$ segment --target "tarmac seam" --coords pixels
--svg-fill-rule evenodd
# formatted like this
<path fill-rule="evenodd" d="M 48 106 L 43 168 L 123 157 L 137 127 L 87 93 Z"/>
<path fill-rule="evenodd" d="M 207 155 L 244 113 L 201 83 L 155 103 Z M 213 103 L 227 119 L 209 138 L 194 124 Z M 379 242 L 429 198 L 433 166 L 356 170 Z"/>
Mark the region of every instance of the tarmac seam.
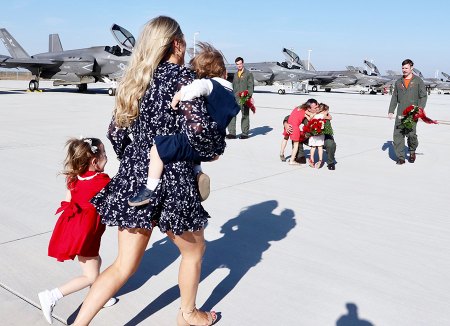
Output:
<path fill-rule="evenodd" d="M 4 284 L 0 282 L 0 287 L 20 299 L 31 305 L 37 309 L 40 310 L 42 310 L 39 305 L 30 299 L 28 299 L 22 295 L 10 288 Z M 68 326 L 67 321 L 59 317 L 52 314 L 52 317 L 62 323 Z"/>
<path fill-rule="evenodd" d="M 51 230 L 49 231 L 47 231 L 32 235 L 23 237 L 21 238 L 15 239 L 0 243 L 0 245 L 1 245 L 17 241 L 30 238 L 41 235 L 46 234 L 52 232 Z"/>

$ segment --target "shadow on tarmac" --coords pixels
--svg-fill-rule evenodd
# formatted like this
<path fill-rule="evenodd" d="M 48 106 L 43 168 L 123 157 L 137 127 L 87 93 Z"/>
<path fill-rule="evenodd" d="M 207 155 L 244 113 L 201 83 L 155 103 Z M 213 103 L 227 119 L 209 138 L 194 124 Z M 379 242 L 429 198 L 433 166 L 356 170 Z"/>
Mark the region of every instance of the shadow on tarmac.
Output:
<path fill-rule="evenodd" d="M 348 313 L 342 316 L 337 320 L 336 325 L 337 326 L 373 326 L 375 325 L 366 320 L 362 319 L 359 318 L 358 313 L 358 308 L 356 304 L 352 303 L 347 303 L 346 306 Z"/>
<path fill-rule="evenodd" d="M 272 212 L 278 207 L 278 201 L 270 200 L 245 208 L 240 214 L 223 225 L 221 229 L 222 237 L 215 240 L 206 242 L 206 251 L 203 262 L 200 283 L 216 270 L 222 268 L 227 268 L 229 273 L 213 290 L 209 297 L 200 309 L 209 311 L 231 292 L 250 269 L 258 264 L 261 260 L 263 252 L 269 249 L 272 241 L 279 241 L 286 237 L 289 231 L 296 227 L 295 213 L 290 209 L 283 210 L 279 216 Z M 135 275 L 117 294 L 121 295 L 133 291 L 149 280 L 151 276 L 156 275 L 178 258 L 178 250 L 168 239 L 159 241 L 146 251 L 139 269 Z M 174 285 L 163 293 L 124 325 L 138 325 L 152 315 L 165 307 L 179 298 L 179 290 L 178 285 Z M 174 310 L 174 320 L 176 312 Z"/>

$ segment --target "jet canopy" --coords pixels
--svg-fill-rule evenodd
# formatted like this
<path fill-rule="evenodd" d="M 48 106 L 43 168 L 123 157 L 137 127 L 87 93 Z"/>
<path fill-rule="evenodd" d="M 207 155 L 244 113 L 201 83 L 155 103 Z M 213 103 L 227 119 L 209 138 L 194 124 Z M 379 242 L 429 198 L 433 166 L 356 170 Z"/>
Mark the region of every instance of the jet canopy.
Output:
<path fill-rule="evenodd" d="M 113 24 L 111 28 L 111 32 L 121 48 L 127 50 L 131 52 L 133 49 L 135 45 L 135 39 L 133 35 L 127 30 L 124 28 L 116 24 Z"/>

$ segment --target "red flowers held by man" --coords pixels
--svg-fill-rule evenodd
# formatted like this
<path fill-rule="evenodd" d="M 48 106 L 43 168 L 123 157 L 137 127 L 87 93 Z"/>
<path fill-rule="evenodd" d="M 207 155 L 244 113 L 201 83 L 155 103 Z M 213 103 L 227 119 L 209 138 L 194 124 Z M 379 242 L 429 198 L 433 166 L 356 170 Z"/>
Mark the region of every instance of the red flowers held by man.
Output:
<path fill-rule="evenodd" d="M 256 112 L 256 108 L 254 105 L 254 101 L 252 97 L 249 94 L 248 90 L 244 90 L 244 91 L 238 93 L 240 103 L 242 106 L 246 106 L 254 113 Z"/>

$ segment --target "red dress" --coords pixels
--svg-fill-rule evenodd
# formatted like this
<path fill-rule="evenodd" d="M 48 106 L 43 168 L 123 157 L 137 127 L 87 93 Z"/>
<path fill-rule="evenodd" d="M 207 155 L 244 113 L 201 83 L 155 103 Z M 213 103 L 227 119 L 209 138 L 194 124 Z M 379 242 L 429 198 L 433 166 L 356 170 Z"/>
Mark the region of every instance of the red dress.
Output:
<path fill-rule="evenodd" d="M 294 141 L 298 141 L 302 142 L 304 140 L 304 136 L 301 132 L 300 130 L 300 126 L 305 117 L 305 110 L 304 110 L 297 107 L 295 108 L 294 108 L 290 115 L 288 119 L 288 123 L 292 126 L 292 134 L 287 134 L 284 130 L 283 135 L 285 136 L 289 135 L 291 140 Z"/>
<path fill-rule="evenodd" d="M 101 219 L 95 208 L 89 201 L 95 195 L 106 186 L 110 179 L 107 174 L 89 171 L 81 176 L 84 180 L 78 178 L 74 183 L 70 185 L 71 198 L 70 202 L 63 201 L 56 214 L 62 212 L 57 221 L 51 237 L 48 249 L 48 255 L 55 258 L 59 261 L 73 259 L 78 255 L 88 257 L 94 257 L 99 255 L 101 237 L 105 230 L 105 225 L 101 224 Z"/>

